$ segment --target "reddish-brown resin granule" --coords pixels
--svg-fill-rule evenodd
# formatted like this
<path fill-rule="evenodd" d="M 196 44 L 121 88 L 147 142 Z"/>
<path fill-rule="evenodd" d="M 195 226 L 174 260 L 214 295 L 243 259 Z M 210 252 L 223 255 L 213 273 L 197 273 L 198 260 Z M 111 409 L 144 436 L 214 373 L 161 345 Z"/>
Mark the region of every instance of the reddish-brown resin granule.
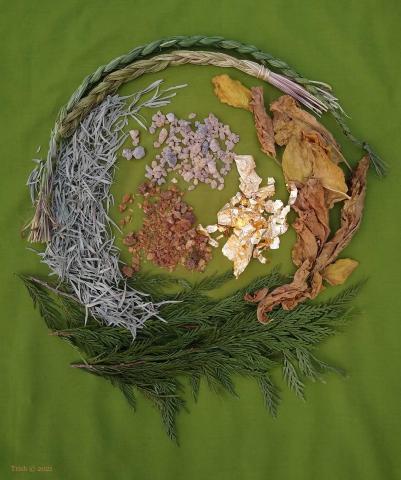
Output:
<path fill-rule="evenodd" d="M 132 232 L 125 236 L 123 241 L 132 255 L 131 267 L 133 271 L 127 269 L 126 273 L 132 274 L 140 269 L 140 258 L 141 252 L 150 261 L 161 267 L 165 268 L 171 271 L 175 269 L 177 265 L 181 265 L 190 270 L 203 271 L 212 257 L 211 248 L 208 243 L 209 238 L 196 230 L 196 218 L 192 208 L 182 199 L 183 193 L 174 185 L 164 190 L 147 182 L 139 187 L 139 192 L 143 197 L 142 207 L 144 214 L 143 227 L 137 232 Z"/>

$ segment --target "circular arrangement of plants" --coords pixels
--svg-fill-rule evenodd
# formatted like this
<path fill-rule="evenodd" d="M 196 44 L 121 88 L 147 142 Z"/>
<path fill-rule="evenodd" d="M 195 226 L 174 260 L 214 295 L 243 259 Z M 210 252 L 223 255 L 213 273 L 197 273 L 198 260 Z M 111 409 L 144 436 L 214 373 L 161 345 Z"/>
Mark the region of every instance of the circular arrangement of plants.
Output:
<path fill-rule="evenodd" d="M 176 439 L 176 416 L 184 405 L 186 380 L 196 400 L 202 378 L 216 391 L 225 390 L 235 395 L 234 376 L 245 375 L 258 381 L 267 409 L 276 416 L 280 393 L 273 380 L 274 369 L 281 369 L 286 384 L 302 398 L 305 378 L 319 379 L 326 370 L 339 370 L 321 361 L 314 352 L 319 343 L 336 332 L 350 314 L 350 304 L 361 284 L 351 285 L 326 303 L 314 300 L 324 288 L 345 283 L 359 263 L 355 259 L 339 258 L 344 248 L 350 243 L 362 220 L 368 168 L 372 166 L 379 176 L 385 174 L 385 165 L 368 144 L 355 138 L 344 121 L 345 114 L 329 85 L 306 79 L 282 61 L 250 45 L 218 37 L 170 37 L 137 48 L 105 65 L 87 77 L 60 112 L 51 135 L 47 159 L 38 162 L 27 181 L 35 211 L 29 226 L 29 242 L 45 244 L 36 252 L 55 278 L 54 282 L 31 276 L 20 276 L 52 333 L 80 349 L 83 359 L 72 366 L 105 378 L 120 389 L 134 409 L 136 391 L 149 398 L 160 411 L 169 437 Z M 174 98 L 190 85 L 165 86 L 161 78 L 134 94 L 120 95 L 119 88 L 146 74 L 185 64 L 219 67 L 222 72 L 209 79 L 217 99 L 226 105 L 228 119 L 241 109 L 248 111 L 262 152 L 235 153 L 241 145 L 241 132 L 236 132 L 213 113 L 202 119 L 193 111 L 183 118 L 172 112 Z M 215 212 L 215 222 L 202 226 L 185 193 L 202 187 L 225 199 L 225 176 L 237 175 L 238 191 Z M 137 190 L 126 192 L 116 205 L 111 189 L 119 161 L 145 166 L 145 177 Z M 316 119 L 323 114 L 332 115 L 350 141 L 364 150 L 364 156 L 354 168 L 345 158 L 334 136 Z M 289 227 L 297 233 L 291 254 L 296 271 L 290 278 L 269 264 Z M 262 262 L 267 273 L 224 297 L 213 293 L 227 282 L 234 282 L 253 262 Z M 288 193 L 286 201 L 276 198 L 276 178 L 259 176 L 255 153 L 280 166 Z M 218 251 L 233 265 L 230 270 L 209 275 L 203 272 Z M 266 105 L 264 87 L 255 85 L 255 78 L 279 90 L 282 95 Z M 329 218 L 334 204 L 340 205 L 339 229 L 331 231 Z M 199 280 L 190 282 L 171 273 L 178 268 L 198 273 Z M 242 83 L 234 77 L 236 70 L 247 74 L 249 81 Z M 141 209 L 141 226 L 133 229 L 132 220 Z M 164 273 L 152 273 L 143 266 L 150 262 Z M 143 144 L 143 136 L 152 140 L 152 149 Z M 121 258 L 116 236 L 125 252 Z M 118 211 L 118 219 L 113 218 L 111 211 Z M 295 221 L 287 220 L 292 210 Z"/>

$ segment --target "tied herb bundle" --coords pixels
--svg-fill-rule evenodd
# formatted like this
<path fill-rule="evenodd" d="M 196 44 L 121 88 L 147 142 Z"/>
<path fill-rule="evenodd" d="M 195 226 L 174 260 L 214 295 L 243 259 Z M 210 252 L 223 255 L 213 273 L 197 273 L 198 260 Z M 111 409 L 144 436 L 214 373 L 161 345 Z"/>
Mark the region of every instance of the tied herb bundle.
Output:
<path fill-rule="evenodd" d="M 133 342 L 130 332 L 124 328 L 105 326 L 91 316 L 83 326 L 84 310 L 67 287 L 48 284 L 34 277 L 20 276 L 52 335 L 57 336 L 80 350 L 83 360 L 70 366 L 102 377 L 118 387 L 135 411 L 137 391 L 149 399 L 160 412 L 168 436 L 177 442 L 176 417 L 185 405 L 185 382 L 190 386 L 193 397 L 197 400 L 201 381 L 205 381 L 215 392 L 226 391 L 236 396 L 234 377 L 239 375 L 252 378 L 259 384 L 265 405 L 272 415 L 276 416 L 280 395 L 272 377 L 274 370 L 281 369 L 284 381 L 297 396 L 304 399 L 304 379 L 319 380 L 324 372 L 331 371 L 342 372 L 316 357 L 314 350 L 318 344 L 337 331 L 351 313 L 349 303 L 359 291 L 361 284 L 354 285 L 325 303 L 305 303 L 290 311 L 275 309 L 271 315 L 272 320 L 267 326 L 254 322 L 255 306 L 243 301 L 244 295 L 260 288 L 273 288 L 283 284 L 288 280 L 275 270 L 268 275 L 255 280 L 245 288 L 218 300 L 211 297 L 209 292 L 220 287 L 232 278 L 231 274 L 213 275 L 193 284 L 167 276 L 138 273 L 131 281 L 131 286 L 149 294 L 153 301 L 168 300 L 175 302 L 165 304 L 160 311 L 167 323 L 150 319 Z M 180 286 L 180 293 L 166 293 L 165 288 Z"/>

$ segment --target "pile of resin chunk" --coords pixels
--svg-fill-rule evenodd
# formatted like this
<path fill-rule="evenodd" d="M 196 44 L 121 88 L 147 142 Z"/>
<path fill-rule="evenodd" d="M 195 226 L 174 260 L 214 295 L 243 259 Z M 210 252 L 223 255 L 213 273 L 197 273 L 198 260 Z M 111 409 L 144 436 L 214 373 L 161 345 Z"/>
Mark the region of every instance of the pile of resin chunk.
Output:
<path fill-rule="evenodd" d="M 154 143 L 154 148 L 162 148 L 160 152 L 146 169 L 146 177 L 153 183 L 160 185 L 166 182 L 166 178 L 169 172 L 175 172 L 183 178 L 189 185 L 188 190 L 192 190 L 200 183 L 209 184 L 211 188 L 222 190 L 224 186 L 224 178 L 230 170 L 234 159 L 233 147 L 239 142 L 239 136 L 231 131 L 230 126 L 222 124 L 212 112 L 202 122 L 196 121 L 192 123 L 195 114 L 189 114 L 189 120 L 179 119 L 172 113 L 165 114 L 158 112 L 152 118 L 152 123 L 149 129 L 150 134 L 156 134 L 157 139 Z"/>
<path fill-rule="evenodd" d="M 180 264 L 189 270 L 198 271 L 203 271 L 212 257 L 207 235 L 196 230 L 196 218 L 192 208 L 183 199 L 183 193 L 175 185 L 163 190 L 149 182 L 140 187 L 139 192 L 144 199 L 139 206 L 143 209 L 144 215 L 143 226 L 139 231 L 128 233 L 123 241 L 132 255 L 131 266 L 125 266 L 122 270 L 125 276 L 130 277 L 140 269 L 141 253 L 148 260 L 157 265 L 172 271 Z"/>

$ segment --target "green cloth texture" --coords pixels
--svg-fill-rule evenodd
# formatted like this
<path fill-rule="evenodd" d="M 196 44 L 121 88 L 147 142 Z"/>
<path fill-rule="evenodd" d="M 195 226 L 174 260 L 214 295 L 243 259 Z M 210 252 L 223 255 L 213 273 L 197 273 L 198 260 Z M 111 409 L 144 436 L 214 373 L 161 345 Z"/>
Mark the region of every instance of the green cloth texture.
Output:
<path fill-rule="evenodd" d="M 324 1 L 300 1 L 168 0 L 162 2 L 117 0 L 111 2 L 66 0 L 62 2 L 17 0 L 13 2 L 1 1 L 0 25 L 2 66 L 0 80 L 1 166 L 1 250 L 0 289 L 1 302 L 0 479 L 9 479 L 31 474 L 59 480 L 103 479 L 168 480 L 264 480 L 269 477 L 278 480 L 393 480 L 401 478 L 400 344 L 401 328 L 399 195 L 401 174 L 399 120 L 401 102 L 399 50 L 401 5 L 394 0 Z M 363 278 L 369 279 L 355 303 L 360 312 L 340 333 L 318 348 L 321 357 L 347 370 L 348 377 L 326 376 L 327 384 L 307 382 L 305 404 L 297 399 L 282 383 L 280 372 L 274 378 L 282 388 L 278 419 L 272 419 L 264 408 L 258 387 L 248 379 L 235 380 L 240 399 L 215 394 L 202 384 L 198 404 L 187 395 L 190 414 L 182 413 L 178 419 L 179 447 L 166 437 L 158 414 L 146 400 L 139 397 L 137 414 L 133 412 L 119 391 L 103 380 L 68 367 L 80 355 L 67 344 L 51 336 L 15 273 L 48 274 L 19 232 L 32 213 L 25 181 L 32 167 L 31 159 L 43 156 L 58 111 L 87 74 L 128 50 L 167 35 L 218 35 L 252 44 L 284 60 L 306 77 L 330 83 L 350 116 L 349 125 L 357 137 L 366 139 L 391 168 L 388 177 L 381 180 L 370 170 L 365 212 L 361 228 L 342 256 L 356 259 L 361 263 L 346 285 Z M 217 103 L 209 80 L 223 69 L 185 65 L 148 76 L 124 86 L 124 93 L 134 92 L 157 78 L 166 79 L 166 87 L 185 82 L 189 84 L 173 101 L 170 110 L 182 115 L 195 111 L 201 119 L 211 111 L 241 136 L 238 152 L 255 154 L 259 174 L 276 176 L 283 194 L 281 170 L 260 152 L 249 114 Z M 238 285 L 280 263 L 284 272 L 293 272 L 289 252 L 296 235 L 291 230 L 283 239 L 282 248 L 271 255 L 271 265 L 252 265 Z M 206 210 L 201 191 L 187 196 L 205 223 L 236 189 L 235 175 L 231 175 L 223 193 L 211 196 Z M 144 161 L 135 172 L 131 164 L 121 162 L 114 189 L 116 196 L 140 183 Z M 333 131 L 350 163 L 355 165 L 362 153 L 343 136 L 331 118 L 322 120 Z M 226 71 L 250 86 L 262 83 L 231 70 Z M 230 265 L 218 254 L 209 272 Z M 279 95 L 271 86 L 265 88 L 266 102 Z M 324 291 L 323 299 L 341 290 L 337 287 Z M 40 467 L 49 467 L 52 471 L 40 473 Z M 29 470 L 17 474 L 16 467 Z"/>

